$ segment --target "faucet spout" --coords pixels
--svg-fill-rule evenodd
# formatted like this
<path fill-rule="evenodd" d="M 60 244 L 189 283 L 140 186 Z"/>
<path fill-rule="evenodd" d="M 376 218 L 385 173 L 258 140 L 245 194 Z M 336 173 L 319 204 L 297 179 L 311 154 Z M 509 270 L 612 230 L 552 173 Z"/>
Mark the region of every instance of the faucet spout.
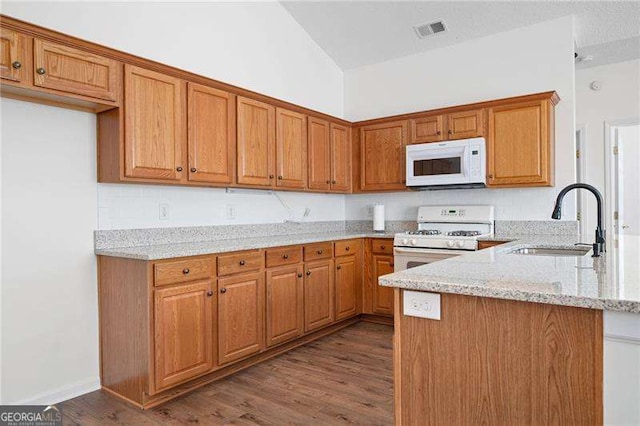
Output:
<path fill-rule="evenodd" d="M 552 215 L 552 219 L 560 219 L 562 211 L 562 202 L 566 194 L 573 189 L 585 189 L 592 193 L 595 196 L 597 204 L 597 227 L 595 231 L 595 242 L 593 245 L 593 257 L 599 257 L 605 250 L 605 234 L 602 223 L 603 222 L 602 213 L 603 198 L 600 192 L 596 188 L 591 185 L 582 183 L 575 183 L 567 186 L 561 190 L 557 197 L 554 209 Z"/>

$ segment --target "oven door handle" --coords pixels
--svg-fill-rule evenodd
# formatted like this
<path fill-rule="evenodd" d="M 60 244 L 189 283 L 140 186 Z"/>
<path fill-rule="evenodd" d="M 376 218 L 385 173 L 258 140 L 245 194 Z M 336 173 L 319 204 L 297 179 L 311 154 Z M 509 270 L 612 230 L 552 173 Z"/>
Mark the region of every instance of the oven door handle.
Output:
<path fill-rule="evenodd" d="M 474 250 L 457 250 L 453 249 L 449 250 L 443 249 L 445 250 L 431 249 L 415 249 L 395 247 L 394 250 L 394 254 L 420 254 L 424 255 L 433 254 L 452 254 L 470 252 Z"/>

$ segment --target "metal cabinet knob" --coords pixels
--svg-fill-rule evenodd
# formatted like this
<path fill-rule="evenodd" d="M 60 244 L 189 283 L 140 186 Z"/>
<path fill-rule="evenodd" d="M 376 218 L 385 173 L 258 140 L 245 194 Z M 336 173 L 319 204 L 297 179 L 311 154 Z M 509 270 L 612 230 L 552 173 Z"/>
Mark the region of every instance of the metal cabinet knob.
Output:
<path fill-rule="evenodd" d="M 307 271 L 306 274 L 308 276 L 312 275 L 311 274 L 311 271 Z"/>
<path fill-rule="evenodd" d="M 326 184 L 330 184 L 331 182 L 332 181 L 328 180 L 327 179 Z"/>
<path fill-rule="evenodd" d="M 345 246 L 345 251 L 349 251 L 350 249 L 350 248 L 348 245 L 346 248 Z"/>
<path fill-rule="evenodd" d="M 193 173 L 197 172 L 197 169 L 194 167 L 193 167 L 189 170 Z"/>
<path fill-rule="evenodd" d="M 449 135 L 453 134 L 453 131 L 452 130 L 448 130 L 448 134 L 451 134 Z"/>
<path fill-rule="evenodd" d="M 269 176 L 269 179 L 273 179 L 274 177 L 273 173 L 272 175 L 271 173 Z"/>
<path fill-rule="evenodd" d="M 339 265 L 335 268 L 339 270 L 342 268 L 341 265 Z"/>
<path fill-rule="evenodd" d="M 225 288 L 221 288 L 220 291 L 222 293 L 226 293 L 227 289 Z"/>
<path fill-rule="evenodd" d="M 300 278 L 304 275 L 301 273 L 299 273 L 297 274 L 298 278 Z"/>
<path fill-rule="evenodd" d="M 323 254 L 323 250 L 321 249 L 317 251 L 318 256 L 319 255 Z"/>
<path fill-rule="evenodd" d="M 17 61 L 15 61 L 12 63 L 12 67 L 15 69 L 20 69 L 22 66 L 21 62 Z"/>
<path fill-rule="evenodd" d="M 184 275 L 189 274 L 190 270 L 188 268 L 186 268 L 182 271 Z"/>
<path fill-rule="evenodd" d="M 493 179 L 493 175 L 488 175 L 489 180 L 490 179 Z"/>
<path fill-rule="evenodd" d="M 288 254 L 284 254 L 283 257 L 283 259 L 288 259 L 289 257 L 289 255 Z"/>
<path fill-rule="evenodd" d="M 46 70 L 43 68 L 40 67 L 36 69 L 37 74 L 42 75 L 46 74 Z"/>
<path fill-rule="evenodd" d="M 384 247 L 386 246 L 382 245 L 380 246 L 381 250 L 384 250 L 386 248 Z"/>
<path fill-rule="evenodd" d="M 213 296 L 213 292 L 214 291 L 210 290 L 208 291 L 207 291 L 206 295 L 209 297 Z"/>
<path fill-rule="evenodd" d="M 182 172 L 183 171 L 183 167 L 179 166 L 175 169 L 179 172 Z"/>
<path fill-rule="evenodd" d="M 337 182 L 338 181 L 334 180 L 333 179 L 332 184 L 336 184 Z"/>
<path fill-rule="evenodd" d="M 246 262 L 244 261 L 246 260 L 240 260 L 239 263 L 240 266 L 244 266 Z"/>
<path fill-rule="evenodd" d="M 436 133 L 437 135 L 441 135 L 441 131 L 439 129 Z"/>
<path fill-rule="evenodd" d="M 277 178 L 279 179 L 277 180 L 282 180 L 283 178 L 282 174 L 281 176 L 280 174 Z"/>

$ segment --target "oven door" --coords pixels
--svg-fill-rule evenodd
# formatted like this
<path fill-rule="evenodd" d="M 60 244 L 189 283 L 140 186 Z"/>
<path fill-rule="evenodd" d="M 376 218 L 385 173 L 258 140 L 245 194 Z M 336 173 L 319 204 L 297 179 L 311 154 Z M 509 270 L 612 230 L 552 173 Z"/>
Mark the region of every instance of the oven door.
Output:
<path fill-rule="evenodd" d="M 468 253 L 468 251 L 462 250 L 444 250 L 417 248 L 394 247 L 394 272 L 396 272 L 431 263 Z"/>

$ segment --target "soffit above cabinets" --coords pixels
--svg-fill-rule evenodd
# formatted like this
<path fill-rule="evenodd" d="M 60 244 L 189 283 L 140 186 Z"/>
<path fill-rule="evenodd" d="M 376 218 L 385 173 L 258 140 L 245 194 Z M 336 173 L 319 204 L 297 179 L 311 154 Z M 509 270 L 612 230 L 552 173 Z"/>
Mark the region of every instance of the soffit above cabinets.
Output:
<path fill-rule="evenodd" d="M 580 1 L 425 1 L 420 2 L 368 1 L 280 1 L 283 5 L 318 44 L 342 69 L 346 70 L 443 47 L 569 15 L 575 15 L 575 34 L 578 51 L 587 47 L 622 42 L 631 38 L 640 39 L 640 3 L 634 1 L 622 2 Z M 443 19 L 447 25 L 447 31 L 436 36 L 422 39 L 417 37 L 413 26 Z M 625 49 L 626 55 L 640 55 L 637 50 Z M 611 49 L 601 49 L 604 56 Z"/>

